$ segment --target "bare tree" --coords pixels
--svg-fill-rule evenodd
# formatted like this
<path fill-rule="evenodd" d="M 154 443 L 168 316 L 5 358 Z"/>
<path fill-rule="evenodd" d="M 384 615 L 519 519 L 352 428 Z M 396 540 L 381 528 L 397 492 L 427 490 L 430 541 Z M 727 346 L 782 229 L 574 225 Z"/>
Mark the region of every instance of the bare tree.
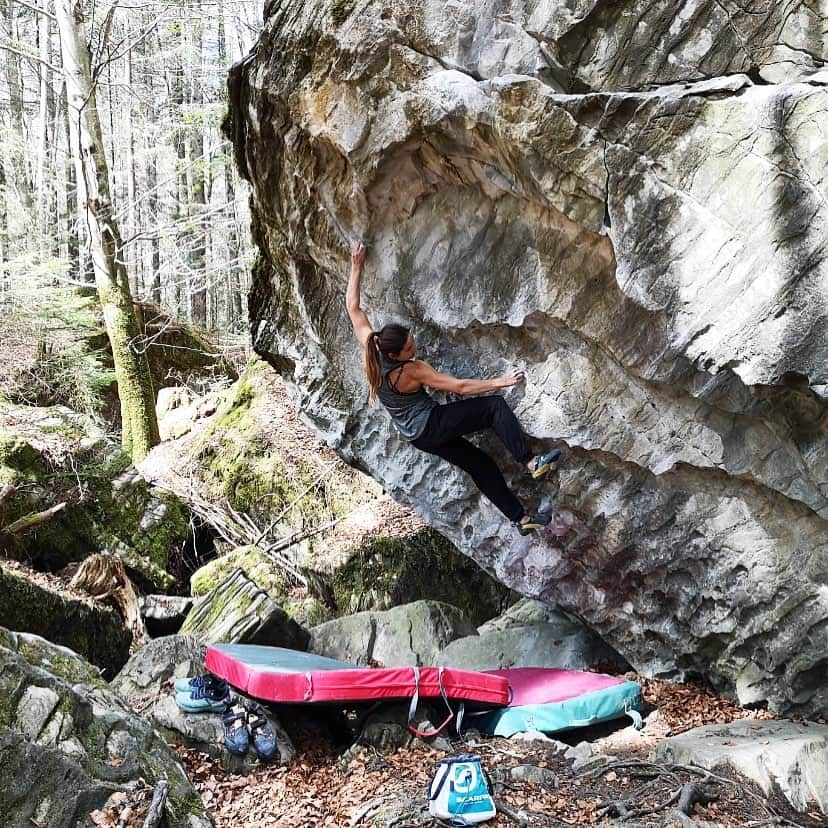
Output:
<path fill-rule="evenodd" d="M 82 8 L 76 0 L 56 0 L 56 10 L 66 82 L 72 151 L 78 161 L 84 184 L 86 213 L 96 285 L 112 349 L 121 405 L 123 448 L 136 460 L 142 459 L 159 440 L 152 383 L 146 354 L 136 348 L 140 333 L 122 253 L 122 243 L 109 192 L 109 175 L 93 83 Z"/>

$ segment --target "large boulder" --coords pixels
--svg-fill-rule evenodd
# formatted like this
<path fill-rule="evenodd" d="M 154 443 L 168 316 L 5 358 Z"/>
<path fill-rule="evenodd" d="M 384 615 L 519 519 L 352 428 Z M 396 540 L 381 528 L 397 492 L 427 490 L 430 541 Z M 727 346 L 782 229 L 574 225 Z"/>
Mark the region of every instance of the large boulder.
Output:
<path fill-rule="evenodd" d="M 804 714 L 827 712 L 828 517 L 828 341 L 825 337 L 826 101 L 824 14 L 814 5 L 757 4 L 730 12 L 713 0 L 677 15 L 675 4 L 621 3 L 453 3 L 365 3 L 292 2 L 271 4 L 259 48 L 231 72 L 232 108 L 228 126 L 242 173 L 249 178 L 258 253 L 249 305 L 255 349 L 284 375 L 294 404 L 324 439 L 509 587 L 579 615 L 641 672 L 677 677 L 702 674 L 741 701 Z M 350 244 L 369 239 L 363 301 L 375 328 L 392 319 L 413 325 L 420 353 L 442 370 L 462 376 L 493 375 L 518 364 L 527 381 L 507 394 L 510 403 L 539 446 L 562 440 L 568 446 L 558 477 L 540 490 L 489 436 L 482 437 L 526 504 L 562 504 L 578 517 L 569 536 L 521 538 L 462 473 L 400 441 L 384 412 L 368 405 L 360 351 L 343 306 Z"/>
<path fill-rule="evenodd" d="M 142 473 L 175 489 L 181 481 L 168 473 L 172 468 L 198 482 L 199 491 L 209 499 L 248 514 L 262 529 L 271 528 L 268 538 L 294 536 L 296 542 L 284 553 L 308 583 L 304 590 L 273 560 L 250 546 L 229 550 L 193 575 L 192 594 L 201 595 L 238 566 L 301 624 L 311 626 L 334 616 L 368 610 L 381 610 L 418 599 L 446 601 L 461 608 L 478 624 L 500 613 L 510 591 L 419 518 L 386 496 L 372 479 L 352 468 L 316 440 L 290 405 L 281 378 L 261 360 L 253 359 L 238 382 L 224 392 L 214 418 L 200 423 L 189 441 L 169 441 L 156 448 L 140 466 Z M 163 399 L 167 406 L 190 398 L 185 389 L 176 389 Z"/>
<path fill-rule="evenodd" d="M 584 625 L 537 602 L 526 599 L 517 603 L 503 615 L 480 626 L 476 634 L 451 641 L 439 654 L 437 663 L 451 667 L 470 670 L 487 670 L 524 667 L 545 667 L 572 670 L 581 670 L 600 665 L 622 671 L 627 667 L 622 658 Z"/>
<path fill-rule="evenodd" d="M 208 828 L 210 824 L 198 795 L 190 783 L 176 757 L 160 735 L 147 721 L 132 714 L 100 678 L 95 668 L 70 651 L 36 636 L 11 633 L 0 627 L 0 766 L 3 770 L 0 803 L 5 827 L 22 828 L 35 824 L 63 828 L 92 825 L 89 814 L 119 801 L 141 781 L 153 785 L 164 779 L 169 783 L 165 823 L 172 828 Z"/>
<path fill-rule="evenodd" d="M 174 696 L 173 683 L 176 678 L 199 676 L 206 672 L 203 664 L 205 646 L 193 635 L 174 635 L 152 640 L 135 653 L 111 683 L 112 689 L 134 709 L 139 710 L 169 739 L 200 750 L 220 759 L 224 767 L 233 772 L 245 772 L 258 763 L 252 750 L 244 757 L 234 756 L 227 751 L 223 743 L 224 737 L 222 719 L 217 715 L 189 714 L 177 706 Z M 277 736 L 281 762 L 288 763 L 295 755 L 293 744 L 277 720 L 267 714 Z"/>
<path fill-rule="evenodd" d="M 227 642 L 269 645 L 301 650 L 306 649 L 309 639 L 309 633 L 289 616 L 279 604 L 241 569 L 235 569 L 217 584 L 215 588 L 198 600 L 185 618 L 180 630 L 182 635 L 193 635 L 206 643 Z"/>
<path fill-rule="evenodd" d="M 758 783 L 767 795 L 779 790 L 798 811 L 807 811 L 815 806 L 828 815 L 828 726 L 814 723 L 806 724 L 782 720 L 740 720 L 725 725 L 705 725 L 665 739 L 658 744 L 655 751 L 655 760 L 681 765 L 686 763 L 711 770 L 727 766 Z"/>
<path fill-rule="evenodd" d="M 137 709 L 145 706 L 146 701 L 156 699 L 166 691 L 176 678 L 200 676 L 206 672 L 203 665 L 206 647 L 196 636 L 180 635 L 171 635 L 150 640 L 134 653 L 111 682 L 112 689 L 123 699 Z"/>
<path fill-rule="evenodd" d="M 190 580 L 191 594 L 198 598 L 207 595 L 238 569 L 246 579 L 267 595 L 274 604 L 280 607 L 301 626 L 308 627 L 328 620 L 331 614 L 324 604 L 306 592 L 297 597 L 295 586 L 285 572 L 284 568 L 253 544 L 235 548 L 205 564 L 193 573 Z"/>
<path fill-rule="evenodd" d="M 113 677 L 127 661 L 133 634 L 125 627 L 123 618 L 114 608 L 61 591 L 0 563 L 0 626 L 19 632 L 35 634 L 74 651 L 101 669 L 106 677 Z"/>
<path fill-rule="evenodd" d="M 378 533 L 368 532 L 347 544 L 342 544 L 342 554 L 327 556 L 327 566 L 317 561 L 314 571 L 331 583 L 331 591 L 338 614 L 350 614 L 367 610 L 383 610 L 418 600 L 440 601 L 457 607 L 474 623 L 485 622 L 500 611 L 510 596 L 510 591 L 458 550 L 444 535 L 407 516 L 401 527 L 388 520 L 389 512 L 408 512 L 401 509 L 391 509 L 389 504 L 380 504 L 373 514 L 382 523 Z"/>
<path fill-rule="evenodd" d="M 440 602 L 418 601 L 381 612 L 363 612 L 329 621 L 312 629 L 309 650 L 317 654 L 362 665 L 377 664 L 385 667 L 406 666 L 429 666 L 435 663 L 438 653 L 452 640 L 475 633 L 474 625 L 455 607 Z"/>

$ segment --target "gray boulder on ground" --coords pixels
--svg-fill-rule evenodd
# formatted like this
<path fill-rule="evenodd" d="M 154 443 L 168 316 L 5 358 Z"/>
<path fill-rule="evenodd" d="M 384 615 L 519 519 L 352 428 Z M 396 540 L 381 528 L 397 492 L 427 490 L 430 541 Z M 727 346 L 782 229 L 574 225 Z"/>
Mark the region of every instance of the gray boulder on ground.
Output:
<path fill-rule="evenodd" d="M 628 667 L 622 658 L 584 625 L 536 601 L 525 599 L 508 610 L 503 616 L 493 619 L 478 628 L 477 634 L 452 641 L 438 654 L 437 663 L 451 667 L 472 670 L 486 670 L 519 667 L 546 667 L 573 670 L 581 670 L 598 665 L 606 665 L 622 671 Z"/>
<path fill-rule="evenodd" d="M 147 721 L 132 714 L 100 678 L 96 669 L 74 653 L 36 636 L 12 633 L 0 628 L 0 765 L 3 769 L 0 802 L 6 828 L 31 828 L 32 824 L 69 828 L 90 825 L 89 814 L 113 801 L 123 792 L 129 793 L 142 779 L 151 786 L 164 779 L 169 783 L 165 823 L 172 828 L 207 828 L 210 824 L 200 799 L 175 756 L 162 737 Z"/>
<path fill-rule="evenodd" d="M 200 676 L 205 673 L 204 662 L 205 646 L 196 636 L 174 635 L 151 640 L 133 654 L 118 674 L 111 682 L 111 687 L 118 695 L 132 706 L 139 709 L 161 696 L 177 678 Z"/>
<path fill-rule="evenodd" d="M 429 601 L 417 601 L 412 603 L 380 612 L 363 612 L 333 620 L 317 626 L 311 630 L 310 651 L 325 656 L 364 665 L 376 662 L 383 666 L 433 666 L 441 649 L 457 638 L 475 633 L 474 625 L 456 608 L 445 603 Z"/>
<path fill-rule="evenodd" d="M 234 569 L 213 589 L 197 601 L 187 616 L 180 630 L 181 634 L 191 634 L 208 643 L 216 642 L 258 644 L 304 650 L 308 646 L 309 634 L 292 619 L 281 606 L 275 603 L 269 594 L 246 575 L 242 569 Z"/>
<path fill-rule="evenodd" d="M 180 709 L 175 701 L 172 685 L 175 679 L 202 675 L 206 672 L 203 664 L 205 645 L 194 635 L 176 635 L 152 640 L 134 654 L 111 684 L 112 689 L 132 707 L 151 719 L 165 736 L 222 759 L 223 765 L 232 772 L 244 772 L 257 763 L 255 753 L 251 751 L 247 757 L 237 757 L 228 753 L 223 746 L 223 729 L 220 714 L 189 714 Z M 268 712 L 268 718 L 277 736 L 282 763 L 290 762 L 296 754 L 292 742 L 277 720 Z M 234 690 L 232 695 L 245 699 L 238 692 Z"/>
<path fill-rule="evenodd" d="M 282 373 L 295 406 L 325 440 L 510 588 L 580 616 L 640 672 L 677 677 L 701 673 L 738 700 L 804 715 L 828 712 L 828 522 L 828 340 L 826 336 L 828 113 L 824 3 L 683 4 L 639 0 L 544 3 L 458 0 L 450 10 L 439 0 L 347 3 L 290 0 L 269 6 L 258 50 L 232 70 L 230 128 L 240 169 L 249 180 L 258 254 L 249 303 L 254 349 Z M 526 506 L 557 504 L 577 515 L 576 529 L 560 539 L 544 533 L 522 539 L 465 475 L 397 438 L 383 409 L 369 406 L 359 346 L 343 307 L 351 244 L 369 240 L 362 299 L 374 329 L 396 320 L 412 326 L 419 352 L 439 369 L 462 377 L 493 376 L 519 365 L 527 380 L 505 394 L 537 445 L 566 444 L 559 474 L 539 488 L 489 434 L 476 439 L 495 457 Z"/>
<path fill-rule="evenodd" d="M 16 631 L 37 635 L 73 650 L 100 668 L 106 678 L 112 677 L 127 661 L 133 634 L 126 628 L 122 616 L 112 607 L 93 601 L 91 597 L 85 600 L 49 589 L 0 563 L 0 626 Z"/>
<path fill-rule="evenodd" d="M 655 760 L 679 764 L 691 764 L 710 770 L 723 766 L 729 766 L 759 784 L 765 793 L 770 794 L 777 788 L 798 811 L 806 811 L 815 806 L 828 815 L 828 725 L 812 723 L 799 723 L 783 720 L 753 720 L 745 719 L 722 725 L 707 725 L 664 739 L 655 749 Z"/>
<path fill-rule="evenodd" d="M 150 636 L 157 637 L 176 634 L 193 605 L 193 599 L 188 596 L 158 595 L 139 596 L 139 604 L 140 612 Z"/>
<path fill-rule="evenodd" d="M 224 745 L 224 736 L 222 715 L 215 713 L 187 713 L 177 705 L 173 692 L 161 695 L 149 712 L 150 719 L 169 740 L 183 743 L 189 747 L 197 749 L 221 760 L 222 766 L 231 773 L 245 773 L 260 764 L 256 754 L 252 746 L 246 755 L 240 756 L 230 753 Z M 262 707 L 264 714 L 276 736 L 279 753 L 279 763 L 288 765 L 297 754 L 291 739 L 278 720 L 270 711 Z M 240 700 L 251 700 L 233 693 Z"/>
<path fill-rule="evenodd" d="M 408 725 L 409 705 L 388 703 L 368 715 L 365 719 L 354 743 L 345 754 L 345 759 L 357 755 L 366 747 L 382 753 L 392 753 L 415 742 L 426 745 L 432 749 L 450 753 L 453 749 L 451 743 L 444 735 L 438 734 L 422 737 L 415 735 Z M 446 718 L 447 712 L 440 701 L 436 703 L 420 703 L 412 725 L 424 734 L 434 733 L 436 727 Z"/>

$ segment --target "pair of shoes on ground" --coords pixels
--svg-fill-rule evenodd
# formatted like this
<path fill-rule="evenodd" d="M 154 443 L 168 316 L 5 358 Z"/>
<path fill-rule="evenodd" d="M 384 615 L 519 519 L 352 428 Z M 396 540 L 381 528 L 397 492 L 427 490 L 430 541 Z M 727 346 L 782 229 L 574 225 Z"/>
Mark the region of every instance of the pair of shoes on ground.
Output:
<path fill-rule="evenodd" d="M 243 705 L 242 710 L 237 711 L 231 707 L 227 709 L 223 716 L 224 742 L 229 752 L 236 755 L 243 756 L 248 752 L 251 742 L 258 758 L 262 762 L 268 762 L 278 755 L 276 737 L 260 705 L 253 703 Z"/>
<path fill-rule="evenodd" d="M 209 674 L 202 676 L 177 679 L 174 683 L 175 696 L 176 702 L 181 709 L 188 713 L 217 712 L 223 713 L 230 705 L 232 700 L 229 685 L 226 680 Z"/>

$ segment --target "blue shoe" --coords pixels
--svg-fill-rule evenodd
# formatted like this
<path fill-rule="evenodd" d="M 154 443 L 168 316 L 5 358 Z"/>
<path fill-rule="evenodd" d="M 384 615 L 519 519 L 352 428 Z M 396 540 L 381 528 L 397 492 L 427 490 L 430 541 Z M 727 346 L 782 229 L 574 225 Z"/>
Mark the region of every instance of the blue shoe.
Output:
<path fill-rule="evenodd" d="M 250 735 L 247 729 L 247 716 L 246 712 L 234 712 L 229 707 L 223 716 L 224 743 L 230 753 L 241 756 L 245 755 L 248 751 Z M 237 727 L 237 722 L 240 723 Z"/>
<path fill-rule="evenodd" d="M 529 520 L 526 522 L 516 521 L 512 523 L 518 530 L 519 534 L 523 536 L 527 536 L 549 524 L 551 520 L 551 515 L 541 514 L 534 514 L 529 516 Z"/>
<path fill-rule="evenodd" d="M 203 685 L 208 680 L 208 676 L 203 675 L 196 677 L 187 677 L 179 678 L 174 681 L 173 687 L 176 692 L 191 692 L 196 688 Z"/>
<path fill-rule="evenodd" d="M 180 708 L 186 712 L 194 713 L 205 712 L 225 712 L 231 704 L 230 687 L 226 685 L 221 690 L 211 691 L 208 686 L 197 687 L 191 692 L 177 692 L 175 696 L 176 702 Z"/>
<path fill-rule="evenodd" d="M 257 718 L 247 719 L 255 751 L 260 761 L 264 763 L 272 760 L 278 753 L 276 737 L 274 731 L 266 718 L 262 709 L 258 704 L 246 706 L 247 711 L 254 714 Z"/>
<path fill-rule="evenodd" d="M 531 472 L 532 478 L 538 478 L 543 476 L 556 468 L 556 462 L 561 455 L 561 450 L 554 449 L 544 454 L 535 456 L 535 460 L 534 467 Z"/>
<path fill-rule="evenodd" d="M 207 674 L 196 677 L 187 677 L 176 679 L 173 684 L 175 692 L 183 692 L 192 693 L 195 689 L 209 685 L 218 688 L 228 683 L 224 680 L 211 674 Z"/>

